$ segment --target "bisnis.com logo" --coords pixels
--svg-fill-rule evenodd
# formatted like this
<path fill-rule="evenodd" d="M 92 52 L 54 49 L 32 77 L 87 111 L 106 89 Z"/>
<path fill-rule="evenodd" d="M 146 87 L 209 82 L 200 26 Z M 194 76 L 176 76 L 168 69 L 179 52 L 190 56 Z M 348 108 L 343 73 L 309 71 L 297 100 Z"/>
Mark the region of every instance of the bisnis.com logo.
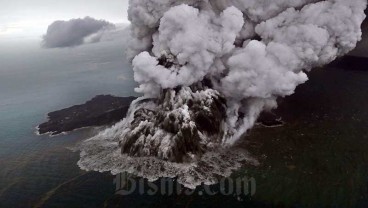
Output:
<path fill-rule="evenodd" d="M 165 195 L 169 196 L 174 195 L 182 195 L 180 194 L 189 195 L 197 194 L 200 195 L 219 195 L 217 194 L 226 195 L 245 196 L 252 197 L 256 192 L 256 180 L 252 177 L 243 176 L 236 178 L 222 178 L 219 183 L 211 186 L 207 185 L 203 185 L 196 189 L 190 189 L 186 188 L 182 185 L 174 180 L 175 179 L 162 178 L 154 182 L 150 182 L 145 179 L 134 176 L 128 173 L 122 173 L 115 176 L 114 182 L 116 189 L 116 194 L 125 196 L 132 194 L 148 195 L 152 196 L 157 195 Z"/>

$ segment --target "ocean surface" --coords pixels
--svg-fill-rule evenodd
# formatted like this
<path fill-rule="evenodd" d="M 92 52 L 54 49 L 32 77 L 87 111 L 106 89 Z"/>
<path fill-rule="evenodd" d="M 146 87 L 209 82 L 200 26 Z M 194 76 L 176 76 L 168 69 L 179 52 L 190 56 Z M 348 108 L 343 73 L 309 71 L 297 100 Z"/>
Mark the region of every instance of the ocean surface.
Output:
<path fill-rule="evenodd" d="M 127 196 L 115 195 L 115 177 L 107 173 L 82 172 L 77 165 L 79 153 L 72 150 L 77 144 L 102 129 L 86 129 L 55 137 L 39 136 L 35 135 L 35 127 L 45 121 L 48 112 L 82 103 L 100 94 L 110 94 L 118 96 L 136 96 L 131 68 L 123 56 L 124 43 L 111 41 L 69 49 L 59 49 L 53 50 L 41 49 L 38 42 L 16 42 L 12 43 L 0 42 L 0 207 L 89 207 L 222 207 L 226 206 L 235 207 L 323 207 L 327 206 L 342 207 L 367 207 L 368 165 L 368 69 L 345 69 L 331 68 L 317 69 L 310 74 L 310 81 L 297 89 L 296 95 L 280 100 L 280 108 L 277 112 L 286 123 L 283 127 L 274 128 L 256 127 L 236 145 L 250 151 L 260 162 L 260 166 L 247 166 L 234 173 L 233 177 L 246 175 L 255 179 L 257 186 L 255 194 L 251 197 L 240 198 L 235 195 L 203 195 L 201 186 L 191 195 L 151 195 L 144 193 L 134 193 Z"/>
<path fill-rule="evenodd" d="M 124 59 L 124 42 L 110 41 L 69 49 L 41 49 L 38 41 L 17 41 L 13 42 L 0 42 L 0 177 L 0 207 L 22 207 L 43 206 L 43 201 L 47 199 L 49 192 L 67 181 L 84 173 L 80 171 L 76 163 L 79 156 L 68 149 L 87 137 L 91 134 L 91 130 L 82 130 L 66 135 L 51 138 L 47 136 L 37 136 L 35 127 L 46 120 L 46 113 L 77 104 L 81 104 L 99 94 L 110 94 L 118 96 L 128 96 L 135 95 L 134 90 L 135 85 L 131 68 Z M 112 180 L 109 184 L 113 187 Z M 76 190 L 75 195 L 79 194 Z"/>

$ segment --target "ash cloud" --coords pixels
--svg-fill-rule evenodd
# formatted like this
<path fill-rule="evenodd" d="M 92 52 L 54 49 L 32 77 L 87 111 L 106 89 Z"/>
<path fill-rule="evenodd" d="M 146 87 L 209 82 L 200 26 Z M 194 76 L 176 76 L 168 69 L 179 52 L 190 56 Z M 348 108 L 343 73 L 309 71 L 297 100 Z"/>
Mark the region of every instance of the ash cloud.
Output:
<path fill-rule="evenodd" d="M 128 171 L 151 179 L 163 176 L 177 177 L 180 182 L 190 187 L 201 182 L 208 184 L 217 182 L 213 177 L 214 171 L 207 169 L 191 169 L 184 174 L 171 168 L 178 164 L 201 167 L 207 167 L 217 163 L 212 161 L 202 164 L 206 155 L 232 146 L 254 125 L 260 113 L 277 107 L 277 98 L 292 95 L 297 86 L 309 80 L 307 74 L 312 69 L 329 63 L 338 57 L 345 55 L 355 48 L 362 35 L 361 25 L 365 17 L 366 0 L 210 0 L 130 0 L 129 17 L 131 24 L 131 44 L 127 52 L 133 66 L 135 80 L 140 85 L 136 90 L 144 95 L 130 106 L 127 118 L 113 127 L 88 140 L 81 148 L 81 157 L 79 164 L 82 169 L 101 171 Z M 153 165 L 165 163 L 160 173 L 151 173 L 142 171 Z M 161 163 L 139 163 L 145 158 L 154 158 Z M 224 169 L 231 170 L 231 156 L 225 162 Z M 130 165 L 120 157 L 126 157 L 135 165 Z"/>
<path fill-rule="evenodd" d="M 115 25 L 104 20 L 97 20 L 90 17 L 86 17 L 84 18 L 72 19 L 68 21 L 56 21 L 49 25 L 47 32 L 43 37 L 42 45 L 46 48 L 56 48 L 73 47 L 81 45 L 87 43 L 95 43 L 100 41 L 103 36 L 105 32 L 109 31 L 115 28 Z"/>

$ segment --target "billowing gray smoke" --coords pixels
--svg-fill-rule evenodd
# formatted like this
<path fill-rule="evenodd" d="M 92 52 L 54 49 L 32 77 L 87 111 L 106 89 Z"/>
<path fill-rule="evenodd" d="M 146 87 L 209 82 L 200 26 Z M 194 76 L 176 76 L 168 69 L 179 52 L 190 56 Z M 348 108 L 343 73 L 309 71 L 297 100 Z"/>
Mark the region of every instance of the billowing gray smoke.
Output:
<path fill-rule="evenodd" d="M 135 81 L 141 85 L 135 90 L 145 95 L 132 104 L 127 119 L 87 141 L 82 149 L 81 159 L 79 164 L 83 169 L 105 171 L 110 169 L 114 172 L 129 171 L 145 177 L 178 176 L 184 184 L 189 184 L 188 179 L 178 173 L 185 170 L 181 167 L 177 167 L 178 163 L 191 164 L 198 163 L 203 157 L 208 159 L 207 153 L 233 144 L 253 126 L 260 112 L 278 107 L 275 99 L 293 94 L 297 86 L 309 80 L 305 73 L 315 67 L 324 65 L 352 50 L 361 38 L 361 25 L 365 17 L 366 0 L 209 0 L 131 0 L 129 10 L 131 24 L 132 39 L 128 54 L 132 61 Z M 151 163 L 151 172 L 155 163 L 171 170 L 154 176 L 131 162 L 135 157 L 137 161 L 150 161 L 153 157 L 156 162 Z M 198 170 L 190 181 L 197 177 L 196 184 L 201 180 L 209 183 L 214 182 Z M 219 171 L 213 165 L 206 172 L 219 172 L 230 169 L 231 164 L 223 165 Z M 130 161 L 130 166 L 116 158 Z"/>
<path fill-rule="evenodd" d="M 68 21 L 63 21 L 59 20 L 54 22 L 48 26 L 47 33 L 43 37 L 43 47 L 48 48 L 56 48 L 73 47 L 81 45 L 85 43 L 92 43 L 99 42 L 104 32 L 115 28 L 115 25 L 104 20 L 97 20 L 90 17 L 86 17 L 82 19 L 72 19 Z"/>

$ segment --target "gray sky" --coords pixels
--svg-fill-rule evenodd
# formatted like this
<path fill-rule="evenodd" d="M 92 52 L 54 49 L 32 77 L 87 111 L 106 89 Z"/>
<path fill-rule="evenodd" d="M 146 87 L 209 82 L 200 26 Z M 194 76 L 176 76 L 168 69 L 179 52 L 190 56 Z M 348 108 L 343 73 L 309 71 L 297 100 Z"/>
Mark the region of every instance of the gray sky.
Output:
<path fill-rule="evenodd" d="M 45 33 L 48 25 L 57 20 L 66 20 L 74 18 L 78 18 L 88 16 L 98 19 L 103 19 L 115 23 L 120 23 L 127 22 L 127 16 L 128 0 L 0 0 L 0 38 L 29 37 L 38 37 Z"/>

